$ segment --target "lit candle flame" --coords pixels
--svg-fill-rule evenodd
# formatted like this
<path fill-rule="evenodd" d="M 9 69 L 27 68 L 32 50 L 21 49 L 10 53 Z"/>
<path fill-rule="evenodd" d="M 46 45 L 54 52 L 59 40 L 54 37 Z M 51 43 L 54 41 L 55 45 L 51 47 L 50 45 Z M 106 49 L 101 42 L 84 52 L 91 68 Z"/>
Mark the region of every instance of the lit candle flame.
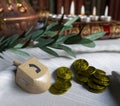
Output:
<path fill-rule="evenodd" d="M 96 7 L 94 5 L 93 10 L 93 16 L 96 16 Z"/>
<path fill-rule="evenodd" d="M 82 5 L 81 10 L 81 15 L 84 16 L 85 14 L 85 9 L 84 5 Z"/>
<path fill-rule="evenodd" d="M 108 15 L 108 6 L 106 6 L 104 15 L 107 17 Z"/>
<path fill-rule="evenodd" d="M 64 14 L 64 7 L 62 5 L 61 10 L 61 14 Z"/>
<path fill-rule="evenodd" d="M 75 5 L 74 1 L 71 2 L 70 11 L 70 15 L 75 15 Z"/>

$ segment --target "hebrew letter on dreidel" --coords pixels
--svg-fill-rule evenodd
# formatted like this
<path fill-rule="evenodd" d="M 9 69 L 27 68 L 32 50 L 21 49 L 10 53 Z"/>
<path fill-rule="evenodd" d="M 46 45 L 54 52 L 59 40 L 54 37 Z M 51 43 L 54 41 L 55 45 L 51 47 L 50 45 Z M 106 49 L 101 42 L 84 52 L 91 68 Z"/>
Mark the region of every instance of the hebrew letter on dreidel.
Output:
<path fill-rule="evenodd" d="M 17 69 L 16 76 L 16 83 L 23 89 L 28 92 L 33 93 L 40 93 L 44 92 L 48 90 L 51 84 L 50 81 L 50 74 L 47 67 L 45 66 L 41 63 L 35 58 L 32 58 L 28 60 L 22 64 L 16 63 L 15 61 L 15 64 L 19 65 Z"/>

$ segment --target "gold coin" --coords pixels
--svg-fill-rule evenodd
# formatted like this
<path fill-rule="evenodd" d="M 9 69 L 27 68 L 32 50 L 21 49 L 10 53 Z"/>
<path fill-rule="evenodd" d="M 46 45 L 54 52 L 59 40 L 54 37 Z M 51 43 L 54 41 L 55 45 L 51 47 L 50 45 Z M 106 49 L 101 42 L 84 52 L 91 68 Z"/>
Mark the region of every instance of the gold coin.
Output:
<path fill-rule="evenodd" d="M 81 82 L 85 83 L 88 82 L 88 77 L 80 75 L 77 75 L 76 77 L 77 81 L 81 83 Z"/>
<path fill-rule="evenodd" d="M 57 80 L 64 81 L 65 82 L 73 80 L 72 79 L 72 75 L 70 79 L 64 79 L 57 76 Z"/>
<path fill-rule="evenodd" d="M 87 71 L 85 70 L 81 70 L 83 71 L 80 71 L 76 74 L 88 77 L 89 75 Z"/>
<path fill-rule="evenodd" d="M 83 70 L 78 72 L 77 74 L 82 74 L 80 75 L 87 76 L 88 77 L 96 72 L 95 68 L 92 66 L 90 66 L 86 69 L 88 70 Z"/>
<path fill-rule="evenodd" d="M 86 71 L 88 72 L 88 75 L 91 75 L 95 73 L 96 71 L 95 67 L 91 66 L 90 65 Z"/>
<path fill-rule="evenodd" d="M 92 81 L 100 85 L 105 86 L 109 86 L 110 85 L 109 81 L 105 81 L 99 80 L 95 78 L 91 79 L 94 80 Z"/>
<path fill-rule="evenodd" d="M 60 95 L 66 93 L 68 91 L 66 90 L 59 90 L 57 89 L 52 85 L 49 90 L 52 94 Z"/>
<path fill-rule="evenodd" d="M 105 87 L 102 89 L 94 89 L 89 87 L 87 88 L 90 92 L 97 93 L 103 93 L 101 92 L 105 91 L 106 87 Z"/>
<path fill-rule="evenodd" d="M 67 89 L 71 88 L 72 85 L 70 81 L 65 82 L 63 81 L 57 80 L 53 85 L 56 89 L 61 90 L 69 90 Z"/>
<path fill-rule="evenodd" d="M 94 77 L 97 79 L 103 81 L 110 81 L 109 77 L 105 75 L 100 75 L 96 73 L 95 72 Z"/>
<path fill-rule="evenodd" d="M 96 74 L 102 75 L 106 75 L 106 72 L 102 70 L 98 69 L 96 69 Z"/>
<path fill-rule="evenodd" d="M 93 89 L 100 90 L 100 89 L 104 89 L 105 87 L 97 84 L 95 83 L 90 79 L 88 81 L 88 86 Z"/>
<path fill-rule="evenodd" d="M 66 80 L 71 79 L 72 75 L 72 70 L 66 67 L 61 67 L 56 70 L 57 71 L 57 75 L 58 77 Z"/>
<path fill-rule="evenodd" d="M 79 59 L 74 62 L 73 63 L 73 67 L 75 72 L 81 71 L 82 70 L 86 70 L 87 69 L 89 65 L 87 61 L 84 59 Z"/>

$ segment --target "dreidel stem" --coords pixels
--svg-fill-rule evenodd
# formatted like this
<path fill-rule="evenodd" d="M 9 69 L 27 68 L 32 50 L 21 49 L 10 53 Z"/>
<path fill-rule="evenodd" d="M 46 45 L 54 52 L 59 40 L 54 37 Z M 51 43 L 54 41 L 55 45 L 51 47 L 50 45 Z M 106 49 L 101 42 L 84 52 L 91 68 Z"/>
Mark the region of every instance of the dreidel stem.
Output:
<path fill-rule="evenodd" d="M 17 67 L 22 64 L 17 60 L 14 60 L 13 62 L 13 66 L 14 65 Z"/>

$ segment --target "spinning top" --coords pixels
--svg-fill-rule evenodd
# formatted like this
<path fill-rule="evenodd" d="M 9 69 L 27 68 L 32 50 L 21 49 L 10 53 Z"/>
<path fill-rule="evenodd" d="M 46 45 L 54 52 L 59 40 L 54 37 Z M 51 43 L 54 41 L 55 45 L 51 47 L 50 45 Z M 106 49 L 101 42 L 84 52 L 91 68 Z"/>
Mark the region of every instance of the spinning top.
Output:
<path fill-rule="evenodd" d="M 14 61 L 14 63 L 17 67 L 18 65 L 16 75 L 16 82 L 20 87 L 26 91 L 31 93 L 35 93 L 35 94 L 44 92 L 48 90 L 51 84 L 50 81 L 50 74 L 47 67 L 45 66 L 41 63 L 35 58 L 32 58 L 28 60 L 22 64 L 18 63 L 20 62 Z"/>

